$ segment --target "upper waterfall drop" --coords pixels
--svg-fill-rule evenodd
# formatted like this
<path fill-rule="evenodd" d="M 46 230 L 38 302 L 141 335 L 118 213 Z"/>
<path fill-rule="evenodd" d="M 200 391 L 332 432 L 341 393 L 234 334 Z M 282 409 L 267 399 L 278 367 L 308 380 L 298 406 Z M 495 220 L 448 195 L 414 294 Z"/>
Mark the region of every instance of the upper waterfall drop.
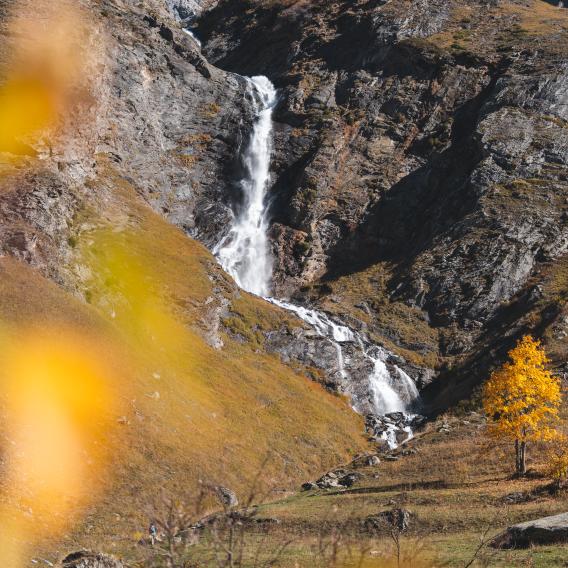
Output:
<path fill-rule="evenodd" d="M 234 214 L 232 226 L 213 251 L 222 266 L 235 280 L 240 287 L 294 313 L 313 328 L 317 334 L 332 343 L 337 355 L 337 369 L 341 378 L 347 380 L 346 393 L 351 396 L 353 408 L 360 413 L 371 412 L 378 415 L 393 413 L 403 413 L 414 406 L 419 397 L 416 387 L 408 375 L 398 367 L 390 363 L 394 376 L 386 365 L 389 355 L 384 349 L 370 342 L 366 336 L 334 321 L 325 313 L 270 297 L 273 266 L 268 236 L 269 224 L 266 198 L 270 184 L 273 124 L 272 115 L 278 99 L 277 91 L 269 79 L 263 76 L 243 78 L 247 83 L 247 92 L 252 102 L 255 118 L 251 136 L 242 156 L 244 175 L 240 181 L 243 197 L 242 205 Z M 365 378 L 367 385 L 363 392 L 354 387 L 354 382 L 349 380 L 358 370 L 354 368 L 349 353 L 354 348 L 360 352 L 371 370 Z M 396 426 L 389 426 L 380 434 L 393 445 Z"/>
<path fill-rule="evenodd" d="M 264 297 L 269 296 L 272 273 L 272 260 L 269 249 L 267 212 L 265 204 L 265 199 L 270 179 L 270 168 L 272 148 L 272 133 L 273 127 L 272 114 L 277 101 L 277 91 L 269 79 L 263 76 L 246 78 L 256 117 L 249 143 L 243 155 L 244 177 L 240 182 L 243 192 L 244 201 L 240 213 L 236 215 L 233 225 L 226 236 L 213 251 L 222 266 L 235 280 L 240 287 L 254 294 Z"/>

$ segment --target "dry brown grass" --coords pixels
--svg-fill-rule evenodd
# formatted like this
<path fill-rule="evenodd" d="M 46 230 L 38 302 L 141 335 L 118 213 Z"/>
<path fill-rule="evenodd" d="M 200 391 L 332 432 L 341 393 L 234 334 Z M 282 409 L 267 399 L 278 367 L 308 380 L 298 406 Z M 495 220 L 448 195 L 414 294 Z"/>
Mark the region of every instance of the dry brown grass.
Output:
<path fill-rule="evenodd" d="M 178 321 L 174 350 L 162 352 L 151 349 L 142 352 L 123 330 L 110 316 L 107 294 L 91 280 L 80 285 L 78 290 L 86 294 L 92 306 L 84 304 L 26 266 L 8 258 L 0 261 L 0 318 L 18 325 L 27 320 L 39 325 L 61 320 L 94 333 L 110 333 L 118 352 L 123 354 L 122 382 L 116 386 L 123 409 L 112 437 L 121 449 L 115 454 L 106 476 L 107 492 L 85 515 L 85 523 L 75 527 L 62 544 L 49 543 L 40 553 L 54 560 L 58 551 L 84 547 L 129 552 L 135 545 L 134 533 L 146 530 L 145 502 L 163 487 L 181 498 L 192 493 L 199 477 L 242 490 L 267 454 L 272 456 L 263 476 L 267 486 L 286 488 L 366 447 L 362 419 L 354 414 L 342 398 L 330 395 L 323 388 L 282 364 L 277 357 L 255 352 L 255 346 L 224 336 L 225 348 L 219 351 L 209 346 L 203 336 L 203 318 L 208 318 L 208 300 L 215 287 L 232 300 L 235 289 L 208 252 L 139 201 L 131 187 L 109 170 L 94 184 L 113 189 L 98 223 L 90 214 L 78 219 L 73 241 L 78 252 L 84 243 L 95 242 L 86 248 L 98 258 L 104 258 L 108 248 L 96 240 L 92 231 L 111 227 L 111 241 L 151 268 L 146 276 L 148 289 L 164 300 Z M 246 327 L 267 326 L 287 322 L 281 311 L 256 298 L 241 293 L 237 306 Z M 76 258 L 74 262 L 89 264 L 88 258 Z"/>
<path fill-rule="evenodd" d="M 561 495 L 554 497 L 540 490 L 551 481 L 540 476 L 546 469 L 544 445 L 530 447 L 530 467 L 538 474 L 526 479 L 511 479 L 514 466 L 514 450 L 506 443 L 490 444 L 484 434 L 483 422 L 478 415 L 466 415 L 461 418 L 448 416 L 431 425 L 405 449 L 407 454 L 394 462 L 384 461 L 377 467 L 359 469 L 366 477 L 353 488 L 341 491 L 333 490 L 302 493 L 262 508 L 262 514 L 280 519 L 282 530 L 300 534 L 307 541 L 310 534 L 317 534 L 326 522 L 329 527 L 341 525 L 350 534 L 365 542 L 370 536 L 362 530 L 362 522 L 368 515 L 402 506 L 412 512 L 410 531 L 402 536 L 402 548 L 410 553 L 418 546 L 421 551 L 420 558 L 431 561 L 436 566 L 465 566 L 474 556 L 482 538 L 489 539 L 509 524 L 565 511 L 565 498 Z M 473 566 L 523 566 L 562 566 L 566 546 L 536 548 L 532 551 L 498 552 L 482 547 Z M 513 493 L 531 496 L 526 501 L 515 504 L 507 501 L 506 496 Z M 388 537 L 380 536 L 373 546 L 383 551 L 388 549 Z M 449 433 L 437 431 L 445 421 L 450 425 Z"/>
<path fill-rule="evenodd" d="M 563 41 L 560 35 L 550 42 L 551 37 L 561 34 L 565 35 L 568 30 L 568 11 L 559 9 L 541 0 L 505 0 L 497 6 L 480 8 L 463 2 L 455 2 L 451 21 L 445 26 L 443 31 L 428 37 L 429 41 L 440 47 L 457 51 L 468 51 L 476 54 L 483 58 L 490 58 L 497 52 L 520 45 L 524 47 L 535 42 L 556 50 L 560 47 L 558 43 Z"/>

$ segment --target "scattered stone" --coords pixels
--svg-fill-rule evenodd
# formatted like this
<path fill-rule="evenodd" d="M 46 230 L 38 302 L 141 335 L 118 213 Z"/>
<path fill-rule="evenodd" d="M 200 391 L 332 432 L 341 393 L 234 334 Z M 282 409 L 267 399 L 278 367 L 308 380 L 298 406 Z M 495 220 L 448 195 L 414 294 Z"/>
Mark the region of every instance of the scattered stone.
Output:
<path fill-rule="evenodd" d="M 371 532 L 375 532 L 385 530 L 390 530 L 394 529 L 400 532 L 404 532 L 409 528 L 411 514 L 408 510 L 400 508 L 397 508 L 382 512 L 376 515 L 370 515 L 365 519 L 364 524 L 366 529 Z"/>
<path fill-rule="evenodd" d="M 123 563 L 115 557 L 109 555 L 87 551 L 80 551 L 72 553 L 65 557 L 61 564 L 62 568 L 125 568 Z"/>
<path fill-rule="evenodd" d="M 380 460 L 379 456 L 375 455 L 370 455 L 366 454 L 364 455 L 360 455 L 355 457 L 351 464 L 351 466 L 356 468 L 372 466 L 377 466 L 380 464 Z"/>
<path fill-rule="evenodd" d="M 222 486 L 216 486 L 214 489 L 217 496 L 222 505 L 228 508 L 232 508 L 238 506 L 238 499 L 236 493 L 230 489 Z"/>
<path fill-rule="evenodd" d="M 260 517 L 256 518 L 253 518 L 252 521 L 253 522 L 259 525 L 271 525 L 280 524 L 281 522 L 279 519 L 271 517 Z"/>
<path fill-rule="evenodd" d="M 302 485 L 301 487 L 303 491 L 307 491 L 314 490 L 318 488 L 317 484 L 316 484 L 312 482 L 307 482 L 303 484 Z"/>
<path fill-rule="evenodd" d="M 533 545 L 551 544 L 568 542 L 568 513 L 561 514 L 542 518 L 510 526 L 506 531 L 496 537 L 491 543 L 491 547 L 504 549 L 517 548 L 526 548 Z"/>
<path fill-rule="evenodd" d="M 351 487 L 358 481 L 363 477 L 362 474 L 356 472 L 352 472 L 344 476 L 338 480 L 339 485 L 343 486 L 344 487 Z"/>
<path fill-rule="evenodd" d="M 383 512 L 378 515 L 382 517 L 394 528 L 395 528 L 401 532 L 403 532 L 407 530 L 409 526 L 411 513 L 407 509 L 398 508 Z"/>
<path fill-rule="evenodd" d="M 336 488 L 339 487 L 337 476 L 332 471 L 319 479 L 316 483 L 319 488 L 324 489 Z"/>
<path fill-rule="evenodd" d="M 419 453 L 418 449 L 414 448 L 407 448 L 403 450 L 400 453 L 401 456 L 405 456 L 414 455 Z"/>
<path fill-rule="evenodd" d="M 503 497 L 502 502 L 509 504 L 515 504 L 524 503 L 532 500 L 535 498 L 531 494 L 527 493 L 519 492 L 513 492 Z"/>
<path fill-rule="evenodd" d="M 381 462 L 380 458 L 378 456 L 374 455 L 373 456 L 369 456 L 367 459 L 367 465 L 370 466 L 378 466 Z"/>

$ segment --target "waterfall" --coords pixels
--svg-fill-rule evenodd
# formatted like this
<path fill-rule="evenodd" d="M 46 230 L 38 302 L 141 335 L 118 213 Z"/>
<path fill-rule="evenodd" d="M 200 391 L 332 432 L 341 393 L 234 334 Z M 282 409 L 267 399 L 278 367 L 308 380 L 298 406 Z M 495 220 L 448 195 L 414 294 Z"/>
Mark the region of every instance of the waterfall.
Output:
<path fill-rule="evenodd" d="M 334 321 L 325 313 L 270 297 L 272 274 L 272 264 L 268 236 L 269 223 L 266 200 L 270 182 L 270 168 L 272 147 L 273 111 L 277 101 L 277 91 L 267 77 L 261 77 L 246 78 L 248 95 L 252 101 L 255 114 L 255 119 L 250 139 L 243 154 L 244 176 L 240 182 L 243 198 L 243 204 L 234 215 L 232 224 L 228 232 L 213 251 L 222 266 L 235 280 L 240 287 L 294 313 L 313 328 L 318 335 L 330 341 L 335 347 L 339 372 L 342 378 L 347 380 L 347 393 L 351 395 L 353 408 L 359 412 L 368 412 L 370 407 L 375 414 L 404 413 L 420 398 L 415 384 L 403 370 L 394 365 L 394 378 L 386 364 L 389 354 L 382 348 L 369 342 L 365 337 L 346 326 Z M 357 346 L 372 369 L 367 378 L 367 387 L 364 395 L 349 391 L 349 362 L 343 353 L 348 345 Z M 402 430 L 412 436 L 409 426 L 400 423 L 385 430 L 383 438 L 392 446 L 396 431 Z"/>
<path fill-rule="evenodd" d="M 199 49 L 201 49 L 202 45 L 201 41 L 198 38 L 192 30 L 188 28 L 183 28 L 183 32 L 184 32 L 195 42 Z"/>
<path fill-rule="evenodd" d="M 376 413 L 382 415 L 398 412 L 405 412 L 419 399 L 419 394 L 415 384 L 409 376 L 401 369 L 395 365 L 393 367 L 398 379 L 393 379 L 385 362 L 388 358 L 388 354 L 381 348 L 369 342 L 359 333 L 345 326 L 334 322 L 326 314 L 274 298 L 266 298 L 272 303 L 294 313 L 304 321 L 311 325 L 319 335 L 328 339 L 334 344 L 337 352 L 338 366 L 342 378 L 349 378 L 343 353 L 343 344 L 356 344 L 365 358 L 369 361 L 372 370 L 368 376 L 369 390 L 369 399 L 360 400 L 352 393 L 352 400 L 354 408 L 359 412 L 364 412 L 366 403 L 370 403 Z"/>
<path fill-rule="evenodd" d="M 272 113 L 277 100 L 277 91 L 266 77 L 260 76 L 246 79 L 248 91 L 253 103 L 256 118 L 250 140 L 243 156 L 244 176 L 240 183 L 244 201 L 241 212 L 236 216 L 228 234 L 217 246 L 213 252 L 223 267 L 235 280 L 240 287 L 254 294 L 264 297 L 269 296 L 272 273 L 272 261 L 269 250 L 267 213 L 265 200 L 270 178 L 270 163 L 272 147 Z"/>

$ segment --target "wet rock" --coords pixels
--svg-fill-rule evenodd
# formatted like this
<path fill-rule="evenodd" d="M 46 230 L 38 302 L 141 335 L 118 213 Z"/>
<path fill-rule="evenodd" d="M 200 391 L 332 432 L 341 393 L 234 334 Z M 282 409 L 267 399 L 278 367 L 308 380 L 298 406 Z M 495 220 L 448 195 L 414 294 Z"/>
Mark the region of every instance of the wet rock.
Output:
<path fill-rule="evenodd" d="M 427 419 L 420 415 L 413 415 L 400 412 L 388 414 L 384 416 L 370 415 L 366 415 L 366 428 L 371 437 L 385 446 L 390 449 L 394 449 L 408 440 L 412 437 L 412 432 L 419 428 Z"/>
<path fill-rule="evenodd" d="M 172 14 L 184 23 L 189 23 L 206 10 L 211 8 L 216 4 L 217 0 L 166 0 L 166 3 Z"/>

